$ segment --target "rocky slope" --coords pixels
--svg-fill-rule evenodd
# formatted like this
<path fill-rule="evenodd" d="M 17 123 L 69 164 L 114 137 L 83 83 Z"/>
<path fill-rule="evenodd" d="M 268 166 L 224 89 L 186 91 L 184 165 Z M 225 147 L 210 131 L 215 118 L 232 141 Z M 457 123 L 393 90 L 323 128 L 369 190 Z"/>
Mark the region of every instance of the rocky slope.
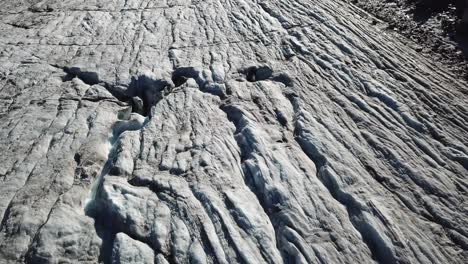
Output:
<path fill-rule="evenodd" d="M 379 24 L 381 27 L 396 31 L 411 40 L 409 44 L 415 47 L 415 49 L 429 57 L 442 62 L 460 77 L 468 80 L 468 0 L 446 0 L 442 1 L 438 0 L 348 0 L 381 19 L 383 20 L 373 20 L 374 25 Z"/>
<path fill-rule="evenodd" d="M 468 126 L 467 83 L 454 77 L 444 66 L 422 56 L 399 38 L 371 23 L 373 18 L 349 3 L 328 0 L 236 1 L 224 0 L 64 0 L 16 0 L 0 2 L 0 156 L 0 263 L 394 263 L 466 263 L 468 259 Z"/>

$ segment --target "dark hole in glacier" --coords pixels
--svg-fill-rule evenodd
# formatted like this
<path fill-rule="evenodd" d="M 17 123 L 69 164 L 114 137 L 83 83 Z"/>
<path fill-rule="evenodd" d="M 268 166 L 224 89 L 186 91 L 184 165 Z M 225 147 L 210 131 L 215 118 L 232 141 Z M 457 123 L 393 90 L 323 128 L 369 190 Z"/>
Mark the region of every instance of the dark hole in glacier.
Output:
<path fill-rule="evenodd" d="M 265 80 L 269 79 L 272 75 L 273 74 L 273 70 L 267 66 L 252 66 L 240 72 L 245 73 L 247 81 L 252 82 L 258 81 Z"/>
<path fill-rule="evenodd" d="M 63 67 L 63 71 L 67 74 L 64 78 L 63 76 L 63 81 L 69 81 L 76 77 L 78 78 L 85 83 L 89 85 L 95 85 L 100 83 L 100 81 L 97 72 L 83 71 L 78 67 Z"/>
<path fill-rule="evenodd" d="M 161 99 L 164 91 L 168 89 L 171 85 L 167 81 L 161 80 L 156 80 L 144 75 L 140 75 L 136 77 L 132 77 L 130 85 L 128 87 L 127 96 L 131 98 L 132 107 L 133 111 L 138 113 L 144 116 L 148 116 L 151 112 L 151 108 L 158 103 Z"/>
<path fill-rule="evenodd" d="M 182 68 L 178 68 L 173 72 L 172 76 L 172 80 L 176 88 L 184 84 L 190 78 L 197 79 L 199 75 L 199 72 L 192 67 L 180 67 Z"/>
<path fill-rule="evenodd" d="M 129 98 L 126 93 L 125 90 L 121 88 L 121 86 L 112 85 L 104 81 L 100 80 L 97 72 L 89 71 L 81 69 L 83 68 L 73 66 L 72 68 L 67 66 L 61 67 L 57 65 L 51 65 L 61 69 L 67 74 L 61 78 L 64 83 L 70 81 L 76 78 L 80 79 L 84 83 L 91 86 L 96 85 L 101 85 L 107 89 L 112 95 L 120 101 L 125 102 L 129 100 Z"/>
<path fill-rule="evenodd" d="M 162 98 L 163 94 L 172 85 L 168 82 L 163 80 L 154 79 L 145 75 L 132 76 L 130 84 L 126 85 L 116 85 L 107 83 L 101 80 L 96 72 L 82 70 L 80 67 L 66 67 L 61 67 L 66 74 L 62 79 L 64 82 L 73 80 L 74 78 L 78 78 L 86 84 L 91 85 L 96 85 L 98 84 L 103 86 L 116 98 L 120 101 L 128 103 L 132 106 L 132 112 L 138 113 L 144 116 L 148 116 L 151 112 L 151 108 Z"/>
<path fill-rule="evenodd" d="M 80 164 L 81 162 L 81 155 L 78 153 L 77 152 L 74 156 L 74 159 L 77 164 Z"/>

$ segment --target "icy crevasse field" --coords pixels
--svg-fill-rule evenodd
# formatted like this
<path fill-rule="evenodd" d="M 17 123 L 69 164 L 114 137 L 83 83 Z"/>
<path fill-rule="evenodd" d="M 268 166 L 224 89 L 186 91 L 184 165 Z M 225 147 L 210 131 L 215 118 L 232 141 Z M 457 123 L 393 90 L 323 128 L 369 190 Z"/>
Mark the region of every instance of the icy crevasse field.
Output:
<path fill-rule="evenodd" d="M 453 76 L 445 67 L 413 50 L 398 37 L 372 24 L 368 14 L 345 2 L 325 0 L 273 1 L 171 1 L 129 0 L 19 1 L 1 2 L 0 65 L 0 263 L 376 263 L 466 263 L 468 259 L 468 220 L 467 201 L 468 181 L 467 84 Z"/>

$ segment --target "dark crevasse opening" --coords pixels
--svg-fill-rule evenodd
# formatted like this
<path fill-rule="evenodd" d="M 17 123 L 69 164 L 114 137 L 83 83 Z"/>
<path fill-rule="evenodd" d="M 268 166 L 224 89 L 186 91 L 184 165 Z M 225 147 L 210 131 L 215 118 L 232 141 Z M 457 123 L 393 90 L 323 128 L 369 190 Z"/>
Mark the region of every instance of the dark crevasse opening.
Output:
<path fill-rule="evenodd" d="M 138 113 L 144 116 L 149 116 L 151 112 L 151 108 L 155 105 L 162 99 L 164 92 L 172 85 L 164 80 L 153 79 L 144 75 L 140 75 L 132 78 L 127 90 L 127 95 L 133 99 L 131 100 L 133 111 Z"/>
<path fill-rule="evenodd" d="M 245 74 L 247 81 L 252 82 L 266 80 L 270 78 L 273 74 L 273 70 L 270 67 L 266 66 L 252 66 L 242 70 L 241 69 L 241 73 Z"/>
<path fill-rule="evenodd" d="M 172 80 L 174 84 L 175 88 L 181 86 L 186 83 L 189 78 L 193 78 L 193 79 L 197 80 L 199 75 L 199 72 L 192 67 L 182 67 L 175 69 L 172 75 Z"/>
<path fill-rule="evenodd" d="M 143 75 L 133 76 L 129 84 L 124 84 L 120 85 L 116 84 L 111 84 L 104 81 L 100 80 L 98 73 L 96 72 L 85 70 L 79 67 L 69 67 L 67 66 L 63 67 L 55 66 L 63 69 L 66 74 L 62 79 L 64 81 L 70 81 L 75 78 L 79 79 L 90 86 L 99 84 L 106 88 L 112 95 L 120 101 L 128 103 L 132 106 L 132 112 L 138 113 L 144 116 L 150 115 L 151 109 L 162 97 L 164 92 L 172 85 L 164 80 L 156 79 Z"/>
<path fill-rule="evenodd" d="M 99 79 L 98 74 L 95 72 L 87 71 L 83 71 L 81 68 L 77 67 L 66 67 L 66 66 L 62 68 L 63 70 L 66 74 L 62 79 L 64 81 L 70 81 L 74 78 L 76 77 L 83 81 L 85 83 L 89 85 L 95 85 L 101 83 Z"/>

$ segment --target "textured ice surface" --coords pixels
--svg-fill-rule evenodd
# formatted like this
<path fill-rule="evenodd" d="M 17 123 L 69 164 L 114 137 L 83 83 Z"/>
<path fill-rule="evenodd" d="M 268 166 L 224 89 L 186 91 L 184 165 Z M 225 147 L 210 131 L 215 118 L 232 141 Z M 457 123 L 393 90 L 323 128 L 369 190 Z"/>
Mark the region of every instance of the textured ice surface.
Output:
<path fill-rule="evenodd" d="M 197 1 L 104 0 L 42 1 L 0 1 L 0 218 L 0 263 L 344 263 L 466 263 L 468 258 L 467 173 L 468 165 L 467 84 L 453 77 L 443 66 L 417 53 L 394 36 L 369 23 L 364 12 L 343 1 L 318 0 L 272 1 L 215 0 Z M 86 206 L 91 194 L 92 206 Z"/>

